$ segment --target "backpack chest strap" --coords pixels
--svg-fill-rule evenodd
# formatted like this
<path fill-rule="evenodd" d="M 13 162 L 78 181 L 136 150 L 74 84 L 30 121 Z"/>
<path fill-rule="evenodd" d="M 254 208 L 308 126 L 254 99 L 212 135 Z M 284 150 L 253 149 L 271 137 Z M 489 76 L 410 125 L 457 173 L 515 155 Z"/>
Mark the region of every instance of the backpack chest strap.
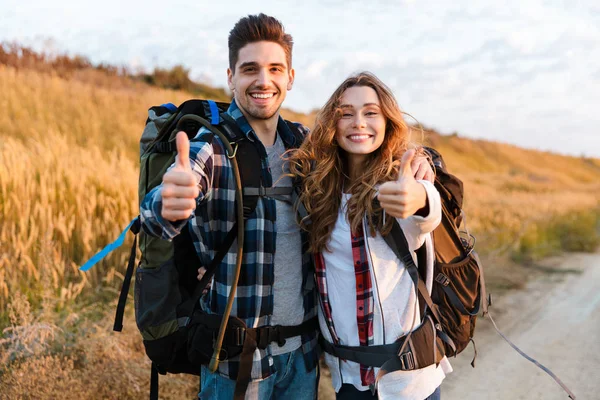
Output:
<path fill-rule="evenodd" d="M 346 346 L 333 344 L 324 339 L 320 343 L 324 351 L 338 358 L 353 361 L 360 364 L 384 369 L 385 373 L 400 370 L 407 371 L 424 368 L 430 365 L 439 363 L 444 356 L 443 347 L 439 341 L 432 319 L 427 316 L 422 324 L 413 331 L 410 336 L 406 335 L 400 338 L 396 342 L 389 344 L 369 346 Z M 399 354 L 404 344 L 405 340 L 409 340 L 403 352 Z"/>
<path fill-rule="evenodd" d="M 246 202 L 246 198 L 254 196 L 255 198 L 260 197 L 270 197 L 280 201 L 282 201 L 292 205 L 292 199 L 293 187 L 244 187 L 243 190 L 244 201 Z"/>

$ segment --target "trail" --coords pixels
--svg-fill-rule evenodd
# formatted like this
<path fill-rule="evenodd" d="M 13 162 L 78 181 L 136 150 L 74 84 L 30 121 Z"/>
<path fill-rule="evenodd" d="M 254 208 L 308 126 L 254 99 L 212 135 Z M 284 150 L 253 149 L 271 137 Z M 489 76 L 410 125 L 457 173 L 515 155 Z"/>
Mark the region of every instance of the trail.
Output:
<path fill-rule="evenodd" d="M 600 254 L 582 254 L 576 253 L 547 261 L 536 267 L 547 272 L 538 278 L 529 282 L 523 290 L 509 292 L 496 300 L 491 310 L 493 317 L 501 331 L 523 351 L 553 371 L 571 390 L 579 400 L 591 400 L 600 399 Z M 442 384 L 442 399 L 447 400 L 488 399 L 492 400 L 517 399 L 568 399 L 567 395 L 548 375 L 514 351 L 494 330 L 491 322 L 480 318 L 475 337 L 478 353 L 475 369 L 470 366 L 473 353 L 471 345 L 457 359 L 451 359 L 454 371 Z"/>

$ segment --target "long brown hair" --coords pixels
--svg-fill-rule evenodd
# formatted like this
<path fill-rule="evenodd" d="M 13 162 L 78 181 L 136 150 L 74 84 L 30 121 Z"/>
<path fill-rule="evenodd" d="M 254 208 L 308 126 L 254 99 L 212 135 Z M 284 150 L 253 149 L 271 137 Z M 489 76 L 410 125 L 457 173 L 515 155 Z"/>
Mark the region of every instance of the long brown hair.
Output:
<path fill-rule="evenodd" d="M 388 218 L 384 226 L 381 216 L 382 208 L 373 202 L 377 185 L 397 178 L 401 158 L 408 146 L 408 127 L 403 118 L 402 113 L 390 89 L 374 75 L 368 72 L 361 72 L 346 79 L 335 91 L 317 115 L 314 129 L 308 136 L 300 148 L 290 154 L 290 172 L 301 179 L 301 190 L 300 200 L 307 209 L 308 217 L 301 221 L 301 227 L 310 232 L 310 251 L 317 252 L 325 251 L 337 219 L 344 186 L 346 191 L 352 195 L 347 204 L 346 214 L 353 232 L 358 232 L 365 216 L 368 224 L 367 231 L 373 236 L 379 231 L 385 234 L 391 230 L 392 219 Z M 361 168 L 364 172 L 360 178 L 352 182 L 348 179 L 345 153 L 339 146 L 335 138 L 337 124 L 342 115 L 340 105 L 341 97 L 349 87 L 366 86 L 374 89 L 377 94 L 386 123 L 384 140 L 381 146 L 368 156 Z"/>

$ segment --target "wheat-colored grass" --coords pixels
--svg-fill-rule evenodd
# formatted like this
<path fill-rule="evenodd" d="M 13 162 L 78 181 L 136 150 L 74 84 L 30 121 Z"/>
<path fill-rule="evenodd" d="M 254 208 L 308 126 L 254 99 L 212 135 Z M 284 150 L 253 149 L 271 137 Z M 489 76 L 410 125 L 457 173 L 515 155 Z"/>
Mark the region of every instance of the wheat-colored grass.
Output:
<path fill-rule="evenodd" d="M 138 84 L 95 84 L 93 79 L 65 79 L 51 74 L 0 66 L 0 197 L 0 394 L 9 398 L 139 398 L 147 394 L 148 368 L 131 313 L 127 313 L 124 334 L 109 334 L 116 289 L 122 280 L 128 249 L 125 245 L 85 275 L 76 269 L 97 251 L 113 240 L 130 219 L 137 215 L 138 142 L 149 106 L 166 102 L 180 103 L 189 96 L 184 93 L 157 89 Z M 513 146 L 431 134 L 428 138 L 443 153 L 450 169 L 464 180 L 468 228 L 478 236 L 478 248 L 494 256 L 515 249 L 529 228 L 562 215 L 598 207 L 600 188 L 600 161 L 524 150 Z M 193 378 L 173 378 L 161 391 L 166 398 L 179 398 L 193 394 L 196 384 Z"/>

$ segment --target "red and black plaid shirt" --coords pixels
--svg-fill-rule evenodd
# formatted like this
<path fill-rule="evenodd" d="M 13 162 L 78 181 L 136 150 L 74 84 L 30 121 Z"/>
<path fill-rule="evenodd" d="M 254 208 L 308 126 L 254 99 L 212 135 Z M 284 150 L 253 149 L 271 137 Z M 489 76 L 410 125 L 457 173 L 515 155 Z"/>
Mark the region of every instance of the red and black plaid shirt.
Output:
<path fill-rule="evenodd" d="M 359 342 L 361 346 L 366 346 L 373 345 L 373 313 L 374 305 L 372 283 L 367 253 L 361 225 L 358 233 L 353 233 L 351 237 L 355 276 L 356 288 L 356 314 L 358 330 Z M 326 272 L 325 264 L 322 254 L 317 254 L 315 258 L 316 277 L 317 283 L 323 306 L 325 320 L 327 323 L 331 336 L 335 344 L 339 344 L 339 339 L 335 331 L 333 323 L 332 312 L 327 289 Z M 374 383 L 375 380 L 373 368 L 361 364 L 360 369 L 361 381 L 362 385 L 367 386 Z"/>

